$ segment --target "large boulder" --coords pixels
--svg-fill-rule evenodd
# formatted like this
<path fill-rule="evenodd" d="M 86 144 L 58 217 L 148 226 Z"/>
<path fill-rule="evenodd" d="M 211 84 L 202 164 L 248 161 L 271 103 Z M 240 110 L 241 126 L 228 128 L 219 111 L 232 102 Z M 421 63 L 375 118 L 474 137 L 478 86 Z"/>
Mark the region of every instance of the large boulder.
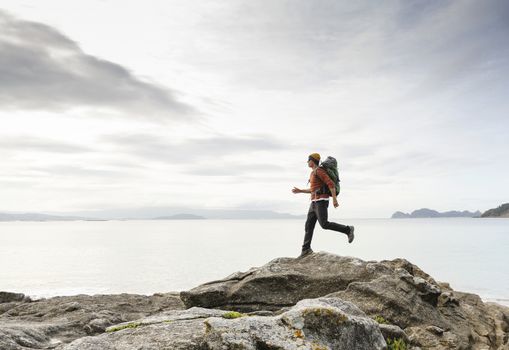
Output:
<path fill-rule="evenodd" d="M 29 302 L 31 299 L 27 296 L 21 293 L 15 293 L 3 291 L 0 291 L 0 304 L 15 302 L 20 302 L 25 301 Z"/>
<path fill-rule="evenodd" d="M 277 310 L 283 307 L 295 305 L 299 300 L 323 296 L 336 291 L 346 289 L 350 283 L 358 281 L 369 281 L 382 275 L 390 273 L 390 268 L 383 264 L 372 262 L 365 262 L 356 258 L 339 256 L 326 253 L 314 253 L 301 259 L 295 258 L 276 258 L 260 268 L 253 268 L 246 272 L 237 272 L 221 280 L 206 283 L 188 291 L 181 292 L 180 296 L 187 307 L 195 306 L 239 310 L 243 311 L 266 310 Z"/>
<path fill-rule="evenodd" d="M 501 349 L 509 344 L 507 337 L 509 309 L 499 306 L 484 304 L 480 298 L 476 295 L 448 290 L 440 293 L 435 302 L 435 297 L 431 298 L 427 292 L 423 294 L 423 290 L 433 291 L 440 287 L 431 285 L 419 278 L 412 276 L 405 270 L 397 270 L 394 275 L 380 277 L 372 281 L 351 283 L 346 290 L 329 294 L 329 297 L 336 297 L 353 302 L 371 317 L 381 317 L 388 322 L 398 326 L 403 329 L 413 345 L 428 349 Z"/>
<path fill-rule="evenodd" d="M 184 307 L 177 293 L 155 294 L 151 296 L 129 294 L 107 295 L 81 295 L 57 297 L 32 301 L 29 298 L 11 293 L 2 292 L 3 298 L 6 302 L 0 304 L 0 350 L 41 349 L 54 348 L 62 344 L 67 343 L 84 336 L 103 333 L 108 326 L 121 322 L 136 319 L 166 310 L 183 309 Z"/>
<path fill-rule="evenodd" d="M 379 319 L 405 331 L 400 337 L 409 341 L 412 345 L 427 349 L 509 349 L 509 308 L 494 304 L 486 304 L 476 295 L 454 291 L 445 283 L 439 283 L 416 266 L 403 259 L 379 262 L 367 261 L 320 252 L 309 255 L 303 258 L 282 258 L 276 259 L 259 268 L 253 268 L 246 272 L 238 272 L 222 280 L 210 282 L 185 292 L 181 292 L 181 297 L 186 306 L 213 307 L 237 311 L 275 310 L 291 306 L 301 299 L 327 296 L 349 301 L 356 305 L 370 317 Z M 384 326 L 385 333 L 390 334 L 395 331 Z"/>
<path fill-rule="evenodd" d="M 199 308 L 195 307 L 184 311 L 172 311 L 139 320 L 110 327 L 107 333 L 99 336 L 81 338 L 65 346 L 64 350 L 125 350 L 129 349 L 216 350 L 230 349 L 241 350 L 283 350 L 287 349 L 312 350 L 326 349 L 343 350 L 370 350 L 385 349 L 386 344 L 377 323 L 368 317 L 354 305 L 336 298 L 321 298 L 300 301 L 292 308 L 276 316 L 241 315 L 225 311 Z"/>

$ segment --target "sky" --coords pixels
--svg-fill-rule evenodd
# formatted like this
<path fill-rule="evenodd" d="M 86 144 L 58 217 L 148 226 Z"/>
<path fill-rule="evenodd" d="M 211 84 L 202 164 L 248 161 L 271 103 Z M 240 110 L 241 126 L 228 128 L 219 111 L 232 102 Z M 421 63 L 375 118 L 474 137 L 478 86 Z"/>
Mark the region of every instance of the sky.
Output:
<path fill-rule="evenodd" d="M 309 205 L 308 195 L 291 193 L 292 187 L 306 188 L 310 170 L 307 166 L 307 155 L 315 152 L 338 159 L 341 182 L 340 206 L 330 216 L 351 217 L 388 217 L 397 210 L 408 212 L 424 207 L 440 210 L 486 210 L 509 201 L 509 2 L 505 1 L 315 1 L 292 0 L 228 1 L 113 1 L 0 0 L 0 212 L 66 212 L 164 206 L 207 209 L 259 209 L 304 215 Z"/>

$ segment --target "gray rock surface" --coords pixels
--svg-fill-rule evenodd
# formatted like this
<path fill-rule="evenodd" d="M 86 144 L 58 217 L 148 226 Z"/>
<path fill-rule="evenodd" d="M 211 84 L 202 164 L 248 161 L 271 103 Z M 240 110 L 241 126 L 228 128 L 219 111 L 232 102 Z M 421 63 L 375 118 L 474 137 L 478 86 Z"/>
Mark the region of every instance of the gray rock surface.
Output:
<path fill-rule="evenodd" d="M 0 304 L 5 303 L 18 302 L 25 301 L 29 302 L 30 298 L 21 293 L 16 293 L 0 291 Z"/>
<path fill-rule="evenodd" d="M 504 349 L 509 347 L 509 308 L 495 304 L 487 305 L 476 295 L 453 291 L 447 283 L 439 283 L 416 266 L 403 259 L 379 262 L 367 261 L 320 252 L 312 254 L 300 259 L 286 258 L 276 259 L 259 268 L 254 268 L 244 273 L 236 273 L 222 280 L 210 282 L 180 294 L 187 307 L 196 306 L 248 311 L 264 309 L 273 310 L 295 304 L 297 300 L 326 296 L 339 298 L 353 303 L 371 317 L 381 316 L 391 324 L 405 331 L 405 335 L 400 338 L 408 338 L 412 345 L 426 349 Z"/>
<path fill-rule="evenodd" d="M 98 336 L 81 338 L 64 347 L 64 350 L 88 350 L 97 349 L 112 350 L 135 349 L 169 349 L 178 350 L 182 349 L 211 350 L 234 349 L 257 350 L 294 349 L 311 350 L 330 349 L 341 350 L 345 349 L 370 350 L 384 349 L 386 344 L 377 324 L 354 305 L 336 298 L 304 299 L 287 311 L 277 316 L 245 316 L 233 319 L 224 318 L 227 311 L 214 310 L 195 307 L 184 311 L 173 311 L 138 320 L 130 328 L 127 323 L 110 329 L 126 328 Z"/>
<path fill-rule="evenodd" d="M 84 336 L 103 333 L 107 327 L 113 324 L 136 319 L 166 310 L 180 309 L 184 307 L 176 293 L 167 293 L 150 296 L 128 294 L 110 295 L 81 295 L 49 298 L 32 301 L 22 294 L 1 299 L 9 302 L 0 303 L 0 350 L 37 349 L 50 349 Z M 0 296 L 9 294 L 1 291 Z"/>
<path fill-rule="evenodd" d="M 218 308 L 248 311 L 263 310 L 277 310 L 286 306 L 291 306 L 303 299 L 320 297 L 336 291 L 345 289 L 350 283 L 358 281 L 369 281 L 377 277 L 390 273 L 390 267 L 374 263 L 368 266 L 366 262 L 352 257 L 343 257 L 326 253 L 314 253 L 301 259 L 295 258 L 278 258 L 259 268 L 253 268 L 246 272 L 238 272 L 231 275 L 222 280 L 209 282 L 188 291 L 181 292 L 181 298 L 187 307 L 198 306 L 209 308 Z"/>

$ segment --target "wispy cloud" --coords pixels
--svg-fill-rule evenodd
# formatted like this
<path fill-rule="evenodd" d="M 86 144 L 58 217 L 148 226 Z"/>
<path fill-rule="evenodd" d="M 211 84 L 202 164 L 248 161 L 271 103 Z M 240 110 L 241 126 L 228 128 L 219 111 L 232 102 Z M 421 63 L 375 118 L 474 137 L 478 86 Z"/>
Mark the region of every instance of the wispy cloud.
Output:
<path fill-rule="evenodd" d="M 207 40 L 216 44 L 200 48 L 203 54 L 188 57 L 190 61 L 202 66 L 214 68 L 232 76 L 237 84 L 260 88 L 292 90 L 313 89 L 328 83 L 356 79 L 379 77 L 384 75 L 408 81 L 422 92 L 432 92 L 497 70 L 506 61 L 509 45 L 509 3 L 502 1 L 485 2 L 471 1 L 395 1 L 387 3 L 359 2 L 328 0 L 309 1 L 303 0 L 284 0 L 280 1 L 236 1 L 223 9 L 205 16 L 200 24 L 206 30 Z M 225 51 L 237 53 L 225 58 L 220 53 Z"/>
<path fill-rule="evenodd" d="M 131 172 L 127 172 L 119 170 L 113 170 L 111 167 L 102 169 L 95 166 L 86 167 L 88 166 L 64 165 L 49 165 L 51 166 L 37 167 L 30 167 L 29 171 L 37 173 L 39 178 L 50 175 L 53 176 L 76 178 L 84 178 L 91 177 L 103 179 L 106 178 L 112 178 L 119 179 L 133 176 Z"/>
<path fill-rule="evenodd" d="M 24 135 L 19 135 L 15 137 L 10 136 L 10 137 L 3 136 L 0 140 L 0 149 L 3 153 L 25 151 L 34 152 L 44 152 L 68 154 L 90 152 L 95 151 L 91 148 L 79 145 L 46 138 L 42 138 Z"/>
<path fill-rule="evenodd" d="M 0 107 L 4 109 L 26 110 L 60 111 L 78 107 L 98 108 L 121 112 L 125 115 L 140 119 L 187 119 L 196 112 L 192 107 L 178 100 L 176 91 L 158 85 L 152 82 L 144 81 L 137 77 L 128 69 L 121 65 L 84 53 L 77 43 L 56 29 L 45 24 L 17 19 L 0 10 Z"/>
<path fill-rule="evenodd" d="M 102 137 L 101 141 L 113 145 L 118 151 L 148 159 L 164 162 L 192 163 L 198 159 L 221 159 L 229 155 L 234 155 L 245 154 L 262 151 L 269 151 L 286 149 L 288 146 L 284 142 L 280 141 L 269 135 L 261 135 L 238 137 L 224 135 L 220 135 L 203 138 L 189 138 L 181 142 L 174 142 L 169 139 L 150 134 L 116 134 Z"/>
<path fill-rule="evenodd" d="M 244 175 L 266 173 L 284 173 L 285 169 L 284 167 L 269 163 L 263 164 L 258 163 L 248 164 L 230 162 L 225 163 L 191 165 L 181 172 L 191 175 L 198 176 L 234 176 L 238 179 Z M 255 179 L 260 179 L 259 177 L 255 177 Z"/>

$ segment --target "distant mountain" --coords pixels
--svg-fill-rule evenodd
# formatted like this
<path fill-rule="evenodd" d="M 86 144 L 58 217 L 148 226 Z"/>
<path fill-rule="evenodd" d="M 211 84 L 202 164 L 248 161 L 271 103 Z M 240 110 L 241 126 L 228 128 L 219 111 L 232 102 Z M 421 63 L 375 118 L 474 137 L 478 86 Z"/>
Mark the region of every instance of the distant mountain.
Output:
<path fill-rule="evenodd" d="M 63 221 L 86 220 L 94 220 L 89 218 L 74 216 L 63 216 L 51 215 L 36 213 L 21 213 L 17 214 L 9 213 L 0 213 L 0 221 Z"/>
<path fill-rule="evenodd" d="M 484 218 L 494 217 L 509 218 L 509 203 L 505 203 L 496 208 L 490 209 L 485 212 L 480 216 Z"/>
<path fill-rule="evenodd" d="M 396 212 L 390 217 L 394 219 L 405 218 L 410 218 L 410 214 L 399 211 Z"/>
<path fill-rule="evenodd" d="M 233 219 L 237 220 L 264 219 L 303 219 L 306 215 L 295 215 L 284 213 L 280 213 L 268 210 L 237 210 L 233 209 L 229 210 L 215 209 L 186 209 L 170 207 L 151 207 L 145 208 L 120 209 L 87 211 L 61 213 L 63 212 L 37 213 L 0 213 L 0 221 L 60 221 L 83 220 L 91 221 L 100 220 L 129 220 L 133 219 L 144 220 L 174 220 L 197 219 Z"/>
<path fill-rule="evenodd" d="M 455 217 L 481 217 L 481 211 L 472 212 L 468 211 L 455 211 L 439 212 L 435 210 L 425 208 L 421 208 L 423 209 L 415 210 L 409 214 L 398 211 L 393 214 L 391 218 L 395 219 L 404 218 L 434 218 Z"/>
<path fill-rule="evenodd" d="M 154 220 L 191 220 L 206 219 L 205 217 L 197 215 L 189 214 L 178 214 L 174 215 L 168 216 L 163 216 L 154 218 Z"/>

